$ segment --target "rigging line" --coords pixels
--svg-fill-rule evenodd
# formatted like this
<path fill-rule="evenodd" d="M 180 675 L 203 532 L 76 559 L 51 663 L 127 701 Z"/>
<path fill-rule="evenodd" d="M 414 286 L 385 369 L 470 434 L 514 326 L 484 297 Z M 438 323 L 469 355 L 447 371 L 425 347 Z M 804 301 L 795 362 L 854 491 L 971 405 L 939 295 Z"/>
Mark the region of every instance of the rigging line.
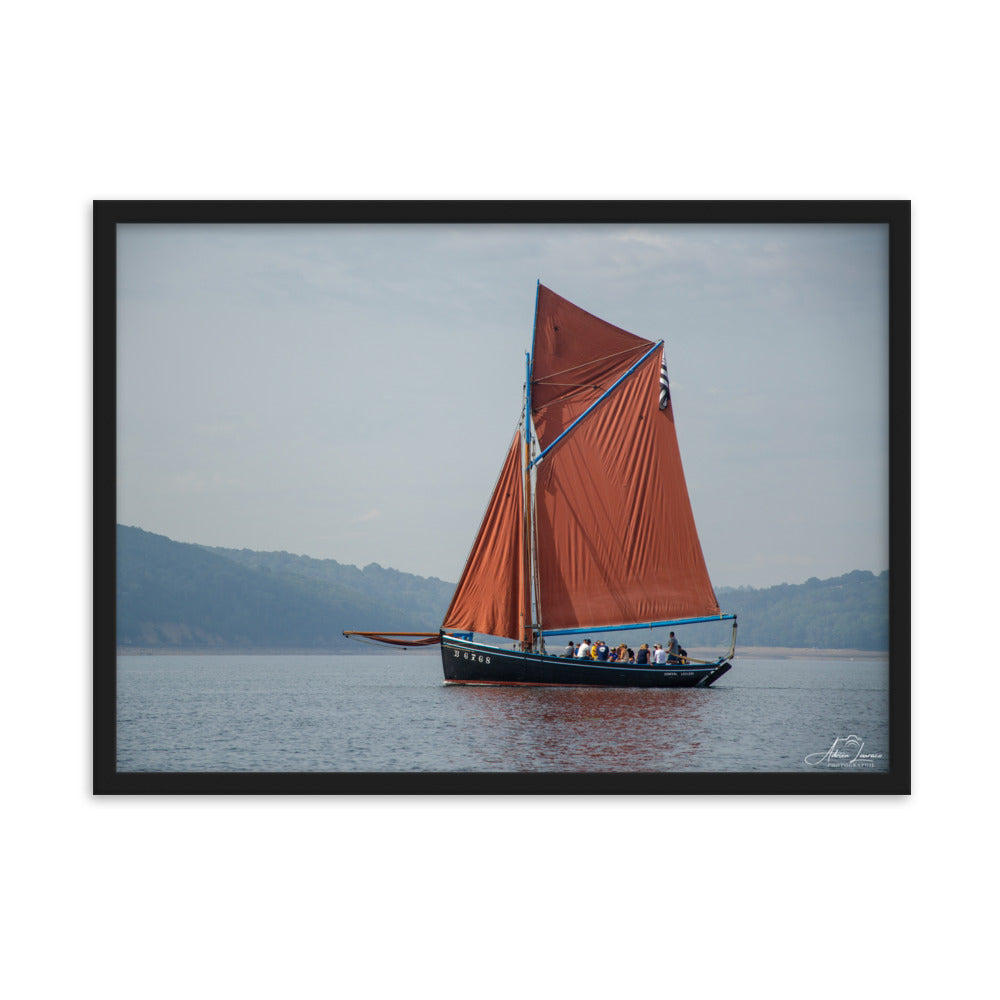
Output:
<path fill-rule="evenodd" d="M 551 406 L 564 405 L 575 400 L 576 393 L 566 393 L 540 406 L 535 406 L 533 413 L 540 413 Z M 601 392 L 606 391 L 604 386 L 600 385 L 579 384 L 574 387 L 580 390 L 592 389 Z"/>
<path fill-rule="evenodd" d="M 600 358 L 592 359 L 578 365 L 555 372 L 543 378 L 535 380 L 536 385 L 551 385 L 559 383 L 551 383 L 549 379 L 564 375 L 582 368 L 595 365 L 624 355 L 637 353 L 645 348 L 639 346 L 610 354 Z"/>
<path fill-rule="evenodd" d="M 536 465 L 565 437 L 606 399 L 658 349 L 662 347 L 663 341 L 658 341 L 650 347 L 648 351 L 623 374 L 616 381 L 608 390 L 588 407 L 531 462 L 529 468 Z"/>
<path fill-rule="evenodd" d="M 587 388 L 602 388 L 604 387 L 590 383 L 555 383 L 546 381 L 545 383 L 546 387 L 564 387 Z M 536 385 L 541 384 L 536 381 Z"/>

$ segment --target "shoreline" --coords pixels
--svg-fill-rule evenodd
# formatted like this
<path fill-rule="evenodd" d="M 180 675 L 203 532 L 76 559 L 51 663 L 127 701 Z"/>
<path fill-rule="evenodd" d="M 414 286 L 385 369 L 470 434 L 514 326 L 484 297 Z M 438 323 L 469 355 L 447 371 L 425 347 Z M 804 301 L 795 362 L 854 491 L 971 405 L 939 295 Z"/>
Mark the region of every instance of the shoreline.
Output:
<path fill-rule="evenodd" d="M 889 655 L 888 651 L 878 651 L 851 649 L 833 649 L 794 647 L 738 647 L 734 659 L 738 660 L 742 658 L 751 659 L 840 659 L 849 660 L 868 659 L 875 660 L 888 659 Z M 708 649 L 700 651 L 708 655 Z M 696 655 L 696 650 L 692 648 L 691 652 Z"/>
<path fill-rule="evenodd" d="M 437 656 L 439 648 L 415 648 L 409 649 L 395 648 L 366 653 L 343 650 L 328 650 L 280 648 L 234 648 L 116 647 L 116 656 L 196 656 L 215 655 L 248 656 L 253 655 L 324 656 L 405 654 L 411 656 Z M 748 659 L 816 659 L 877 660 L 888 659 L 888 651 L 877 651 L 850 649 L 830 649 L 795 647 L 738 647 L 733 660 Z M 691 647 L 689 653 L 696 658 L 713 659 L 721 653 L 716 649 Z"/>

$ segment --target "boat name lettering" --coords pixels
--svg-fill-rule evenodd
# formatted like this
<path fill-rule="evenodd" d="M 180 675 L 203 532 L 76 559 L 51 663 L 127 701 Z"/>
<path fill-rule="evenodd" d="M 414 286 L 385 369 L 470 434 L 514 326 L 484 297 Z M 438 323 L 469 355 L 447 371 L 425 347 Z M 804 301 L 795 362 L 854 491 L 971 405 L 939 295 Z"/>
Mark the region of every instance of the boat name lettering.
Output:
<path fill-rule="evenodd" d="M 489 664 L 491 660 L 490 656 L 484 656 L 480 654 L 470 653 L 466 651 L 461 654 L 463 659 Z M 452 651 L 455 658 L 459 657 L 459 650 L 456 649 Z"/>

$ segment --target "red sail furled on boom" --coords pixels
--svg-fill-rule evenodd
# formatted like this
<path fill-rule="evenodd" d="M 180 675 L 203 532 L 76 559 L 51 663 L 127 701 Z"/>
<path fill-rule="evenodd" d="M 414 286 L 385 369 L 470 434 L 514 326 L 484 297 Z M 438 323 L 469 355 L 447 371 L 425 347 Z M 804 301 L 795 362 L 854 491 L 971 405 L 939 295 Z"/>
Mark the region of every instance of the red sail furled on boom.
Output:
<path fill-rule="evenodd" d="M 536 538 L 541 620 L 544 629 L 602 626 L 719 614 L 719 606 L 707 572 L 691 510 L 674 427 L 672 405 L 658 409 L 661 351 L 656 351 L 547 455 L 536 469 Z M 542 451 L 654 345 L 599 319 L 539 285 L 533 358 L 532 417 Z"/>
<path fill-rule="evenodd" d="M 521 439 L 519 434 L 514 437 L 468 560 L 442 625 L 443 629 L 472 631 L 489 635 L 520 638 L 521 603 L 519 597 L 523 555 L 523 503 Z"/>

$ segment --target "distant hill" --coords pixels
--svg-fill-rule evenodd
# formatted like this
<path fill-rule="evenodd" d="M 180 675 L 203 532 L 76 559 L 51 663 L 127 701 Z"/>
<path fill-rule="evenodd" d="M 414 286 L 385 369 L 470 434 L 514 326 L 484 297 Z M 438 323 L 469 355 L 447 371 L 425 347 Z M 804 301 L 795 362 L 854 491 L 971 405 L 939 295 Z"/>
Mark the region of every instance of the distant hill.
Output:
<path fill-rule="evenodd" d="M 779 646 L 887 651 L 889 647 L 889 572 L 884 570 L 879 576 L 867 571 L 856 570 L 839 577 L 823 580 L 814 577 L 799 585 L 783 584 L 765 589 L 743 588 L 720 588 L 717 594 L 723 610 L 735 611 L 738 615 L 740 644 L 747 646 Z"/>
<path fill-rule="evenodd" d="M 119 647 L 192 649 L 197 648 L 234 649 L 275 648 L 362 652 L 367 648 L 342 636 L 343 629 L 408 631 L 434 631 L 442 621 L 455 586 L 433 578 L 427 579 L 372 564 L 363 569 L 296 555 L 213 548 L 180 542 L 133 527 L 118 526 L 117 531 L 117 642 Z"/>
<path fill-rule="evenodd" d="M 872 652 L 888 652 L 888 570 L 877 576 L 869 571 L 853 571 L 840 577 L 824 580 L 812 578 L 803 584 L 784 584 L 764 589 L 719 587 L 716 592 L 722 612 L 736 613 L 738 621 L 737 651 L 751 647 L 773 647 L 819 649 L 848 649 Z M 732 622 L 725 621 L 675 627 L 679 641 L 686 648 L 725 651 L 731 638 Z M 665 642 L 665 629 L 647 629 L 614 633 L 614 641 L 624 641 L 635 649 L 639 643 Z"/>
<path fill-rule="evenodd" d="M 117 641 L 120 648 L 245 650 L 266 648 L 360 653 L 385 650 L 344 639 L 342 630 L 435 631 L 443 618 L 456 585 L 433 578 L 425 578 L 372 564 L 363 568 L 286 553 L 216 548 L 180 542 L 133 527 L 117 526 Z M 765 588 L 718 588 L 720 606 L 739 615 L 739 645 L 879 650 L 888 650 L 888 573 L 853 572 L 837 578 Z M 677 632 L 684 645 L 714 647 L 728 644 L 728 622 L 704 626 L 687 626 Z M 648 634 L 630 633 L 626 641 L 653 641 Z"/>

